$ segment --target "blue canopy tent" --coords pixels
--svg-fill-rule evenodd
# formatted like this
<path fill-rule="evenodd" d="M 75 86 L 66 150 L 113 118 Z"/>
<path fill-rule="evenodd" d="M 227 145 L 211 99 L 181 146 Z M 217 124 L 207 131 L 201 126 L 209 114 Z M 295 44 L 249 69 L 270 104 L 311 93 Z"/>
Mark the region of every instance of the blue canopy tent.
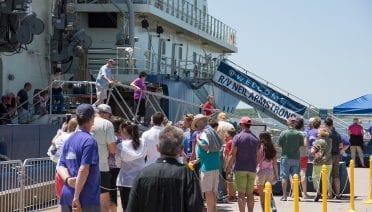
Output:
<path fill-rule="evenodd" d="M 349 101 L 334 107 L 333 110 L 333 114 L 336 115 L 372 115 L 372 94 L 368 94 Z"/>

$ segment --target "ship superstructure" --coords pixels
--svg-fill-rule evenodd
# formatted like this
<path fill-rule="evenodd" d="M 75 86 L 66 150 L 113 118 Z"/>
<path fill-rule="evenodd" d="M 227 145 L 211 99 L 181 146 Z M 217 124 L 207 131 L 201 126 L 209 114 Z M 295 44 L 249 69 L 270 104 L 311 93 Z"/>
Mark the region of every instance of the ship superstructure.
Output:
<path fill-rule="evenodd" d="M 231 53 L 237 52 L 236 41 L 236 31 L 219 20 L 208 14 L 208 2 L 204 0 L 66 0 L 47 1 L 42 0 L 32 0 L 32 10 L 42 19 L 46 26 L 44 33 L 38 36 L 20 53 L 13 55 L 3 53 L 0 58 L 1 94 L 10 91 L 16 92 L 22 87 L 24 82 L 29 81 L 37 88 L 41 89 L 46 87 L 53 67 L 58 66 L 64 70 L 63 80 L 91 80 L 95 78 L 100 68 L 108 58 L 117 58 L 118 64 L 114 74 L 122 83 L 128 83 L 136 77 L 140 71 L 146 71 L 149 75 L 148 80 L 156 85 L 163 94 L 198 103 L 204 102 L 208 94 L 215 95 L 218 107 L 228 112 L 233 112 L 238 100 L 229 95 L 224 95 L 223 91 L 209 83 L 219 62 Z M 169 105 L 164 105 L 166 111 L 173 120 L 177 117 L 172 117 L 176 109 Z"/>

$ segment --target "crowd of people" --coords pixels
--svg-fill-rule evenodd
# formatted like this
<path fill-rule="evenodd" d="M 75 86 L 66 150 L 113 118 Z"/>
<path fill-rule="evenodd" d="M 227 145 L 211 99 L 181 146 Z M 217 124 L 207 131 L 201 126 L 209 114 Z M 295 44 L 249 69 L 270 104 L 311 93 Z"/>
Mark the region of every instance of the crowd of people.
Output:
<path fill-rule="evenodd" d="M 220 112 L 215 119 L 203 114 L 187 114 L 173 126 L 165 121 L 165 116 L 160 112 L 154 113 L 151 117 L 149 129 L 143 132 L 140 131 L 139 123 L 113 115 L 110 105 L 102 104 L 95 107 L 83 103 L 77 108 L 76 117 L 70 118 L 53 139 L 54 148 L 50 149 L 49 154 L 57 164 L 56 191 L 59 198 L 62 211 L 70 211 L 82 208 L 87 211 L 118 211 L 118 192 L 120 195 L 121 211 L 154 211 L 202 211 L 205 204 L 207 211 L 215 212 L 217 203 L 238 202 L 239 211 L 254 211 L 254 188 L 258 188 L 261 206 L 265 205 L 263 189 L 266 182 L 274 183 L 281 182 L 283 194 L 281 200 L 286 201 L 288 197 L 288 184 L 290 184 L 294 174 L 298 174 L 301 180 L 302 198 L 311 198 L 306 189 L 306 171 L 308 162 L 313 161 L 312 180 L 317 193 L 313 201 L 318 201 L 320 197 L 319 183 L 322 164 L 326 165 L 329 171 L 329 197 L 341 199 L 340 187 L 339 164 L 340 156 L 348 146 L 334 128 L 332 118 L 327 118 L 322 125 L 319 117 L 311 118 L 306 129 L 302 118 L 291 118 L 287 119 L 288 129 L 281 133 L 276 143 L 271 132 L 264 131 L 256 135 L 251 131 L 252 121 L 249 117 L 241 117 L 237 128 L 230 123 L 226 113 Z M 279 155 L 277 146 L 282 151 Z M 351 128 L 350 134 L 355 133 Z"/>

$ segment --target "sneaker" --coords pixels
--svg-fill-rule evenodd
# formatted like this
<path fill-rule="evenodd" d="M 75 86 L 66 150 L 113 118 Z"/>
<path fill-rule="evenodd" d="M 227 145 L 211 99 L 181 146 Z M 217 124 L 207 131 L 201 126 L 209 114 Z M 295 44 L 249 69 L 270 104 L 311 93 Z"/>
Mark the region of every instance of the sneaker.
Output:
<path fill-rule="evenodd" d="M 313 201 L 316 202 L 318 202 L 321 196 L 320 194 L 317 194 L 314 199 Z"/>
<path fill-rule="evenodd" d="M 218 198 L 217 201 L 217 203 L 229 203 L 229 200 L 226 198 Z"/>
<path fill-rule="evenodd" d="M 235 196 L 229 196 L 228 199 L 228 201 L 233 202 L 237 202 L 238 200 L 239 199 Z"/>

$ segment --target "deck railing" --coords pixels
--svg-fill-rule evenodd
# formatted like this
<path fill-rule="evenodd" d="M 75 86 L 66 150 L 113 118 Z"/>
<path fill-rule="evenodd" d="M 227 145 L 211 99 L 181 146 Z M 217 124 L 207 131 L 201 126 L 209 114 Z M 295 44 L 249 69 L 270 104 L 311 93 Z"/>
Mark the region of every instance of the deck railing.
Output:
<path fill-rule="evenodd" d="M 237 41 L 237 36 L 236 30 L 229 26 L 224 23 L 218 19 L 208 14 L 207 9 L 202 9 L 195 5 L 185 0 L 133 0 L 133 5 L 140 4 L 146 4 L 164 12 L 165 13 L 172 16 L 181 21 L 195 28 L 196 31 L 200 31 L 204 32 L 208 34 L 214 38 L 223 42 L 229 45 L 236 47 Z M 118 5 L 126 3 L 124 0 L 78 0 L 77 3 L 82 4 L 113 4 Z"/>

